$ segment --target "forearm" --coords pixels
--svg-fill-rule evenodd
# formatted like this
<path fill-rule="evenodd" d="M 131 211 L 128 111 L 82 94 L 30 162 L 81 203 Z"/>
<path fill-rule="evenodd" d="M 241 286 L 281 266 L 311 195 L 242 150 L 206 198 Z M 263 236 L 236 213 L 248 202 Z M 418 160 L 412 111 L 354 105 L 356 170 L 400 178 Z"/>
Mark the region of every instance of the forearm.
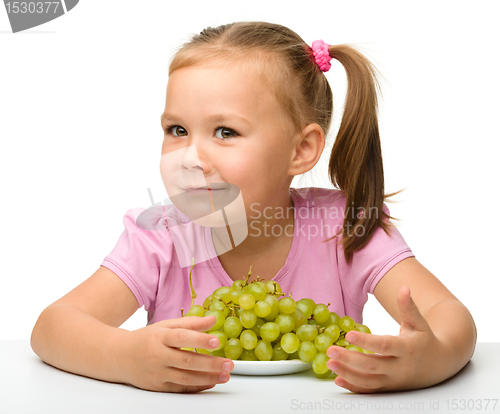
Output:
<path fill-rule="evenodd" d="M 463 304 L 456 300 L 444 300 L 435 304 L 429 311 L 425 317 L 431 329 L 440 342 L 442 346 L 440 350 L 435 350 L 436 354 L 434 358 L 435 376 L 439 382 L 452 376 L 462 369 L 471 358 L 474 352 L 477 338 L 477 334 L 474 321 L 469 311 Z"/>
<path fill-rule="evenodd" d="M 110 382 L 124 382 L 121 367 L 122 350 L 129 331 L 107 325 L 90 315 L 71 305 L 56 304 L 50 306 L 42 312 L 33 330 L 31 338 L 31 345 L 34 352 L 45 362 L 63 370 L 90 377 Z"/>

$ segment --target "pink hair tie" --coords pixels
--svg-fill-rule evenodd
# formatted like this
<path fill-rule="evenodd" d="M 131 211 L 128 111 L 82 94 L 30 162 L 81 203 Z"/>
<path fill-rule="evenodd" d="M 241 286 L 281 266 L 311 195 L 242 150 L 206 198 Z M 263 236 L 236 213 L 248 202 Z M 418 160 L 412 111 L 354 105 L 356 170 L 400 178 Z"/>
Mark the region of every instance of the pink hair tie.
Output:
<path fill-rule="evenodd" d="M 332 67 L 330 62 L 332 58 L 330 57 L 329 52 L 329 47 L 330 45 L 326 43 L 322 40 L 316 40 L 312 42 L 311 48 L 312 48 L 316 63 L 319 67 L 321 71 L 326 72 Z"/>

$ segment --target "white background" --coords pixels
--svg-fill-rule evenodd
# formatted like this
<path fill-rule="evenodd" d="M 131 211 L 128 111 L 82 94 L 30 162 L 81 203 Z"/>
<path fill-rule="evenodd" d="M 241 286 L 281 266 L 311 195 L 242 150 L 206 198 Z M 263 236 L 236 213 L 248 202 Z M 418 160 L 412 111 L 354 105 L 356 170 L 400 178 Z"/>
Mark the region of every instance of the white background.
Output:
<path fill-rule="evenodd" d="M 380 119 L 387 193 L 406 188 L 389 207 L 393 216 L 400 218 L 399 229 L 419 261 L 433 273 L 469 308 L 476 321 L 479 341 L 500 341 L 497 327 L 499 274 L 497 263 L 499 223 L 498 168 L 499 56 L 498 2 L 419 1 L 414 3 L 394 1 L 251 1 L 247 7 L 233 1 L 187 2 L 108 0 L 104 2 L 82 1 L 64 17 L 27 31 L 12 35 L 6 12 L 0 7 L 0 59 L 1 215 L 1 286 L 0 339 L 28 339 L 39 314 L 44 308 L 90 276 L 114 246 L 123 229 L 122 216 L 128 208 L 149 206 L 148 187 L 157 200 L 166 197 L 159 173 L 161 138 L 160 116 L 163 110 L 168 63 L 177 47 L 204 28 L 241 20 L 263 20 L 282 24 L 296 31 L 309 44 L 319 38 L 328 43 L 354 43 L 361 46 L 383 74 Z M 397 334 L 399 327 L 372 296 L 365 307 L 364 321 L 376 334 Z M 345 74 L 339 63 L 335 62 L 327 75 L 335 94 L 335 126 L 340 118 L 345 89 Z M 328 186 L 326 163 L 322 162 L 295 186 Z M 142 308 L 122 326 L 133 330 L 146 324 L 146 312 Z"/>

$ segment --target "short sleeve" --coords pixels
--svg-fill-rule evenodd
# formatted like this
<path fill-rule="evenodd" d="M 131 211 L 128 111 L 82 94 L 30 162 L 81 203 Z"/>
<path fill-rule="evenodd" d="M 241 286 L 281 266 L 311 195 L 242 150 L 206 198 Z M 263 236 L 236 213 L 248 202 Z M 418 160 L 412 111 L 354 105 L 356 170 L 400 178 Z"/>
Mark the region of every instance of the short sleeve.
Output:
<path fill-rule="evenodd" d="M 338 248 L 338 256 L 339 272 L 344 293 L 350 301 L 359 306 L 363 307 L 368 298 L 368 293 L 372 294 L 375 287 L 382 277 L 396 264 L 406 258 L 414 256 L 414 255 L 401 234 L 396 227 L 391 226 L 388 234 L 380 227 L 376 229 L 367 245 L 353 254 L 352 262 L 348 265 L 345 259 L 344 250 L 340 245 Z M 384 203 L 384 211 L 389 215 L 389 210 Z"/>
<path fill-rule="evenodd" d="M 170 264 L 170 253 L 172 249 L 172 243 L 168 229 L 159 230 L 142 228 L 137 223 L 137 218 L 146 209 L 140 208 L 127 210 L 123 218 L 124 229 L 111 253 L 106 256 L 101 264 L 115 273 L 129 288 L 135 296 L 141 308 L 144 305 L 146 311 L 155 310 L 156 298 L 161 274 L 166 272 Z M 156 219 L 160 227 L 162 218 L 156 209 L 157 215 Z"/>

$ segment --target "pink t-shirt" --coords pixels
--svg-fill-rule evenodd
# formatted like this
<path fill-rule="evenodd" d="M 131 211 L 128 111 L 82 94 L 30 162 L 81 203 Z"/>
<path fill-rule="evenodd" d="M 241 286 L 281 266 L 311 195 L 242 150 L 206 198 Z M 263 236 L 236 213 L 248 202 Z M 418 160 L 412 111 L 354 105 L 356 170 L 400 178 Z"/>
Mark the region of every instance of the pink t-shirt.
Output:
<path fill-rule="evenodd" d="M 376 230 L 368 244 L 362 249 L 354 253 L 351 265 L 346 263 L 342 246 L 336 246 L 336 238 L 323 243 L 340 230 L 343 224 L 345 205 L 345 198 L 340 190 L 319 188 L 289 188 L 293 203 L 294 224 L 292 245 L 285 264 L 273 279 L 280 284 L 287 296 L 293 286 L 293 299 L 310 298 L 317 303 L 330 304 L 329 308 L 341 316 L 348 315 L 361 324 L 363 306 L 381 278 L 398 262 L 414 255 L 397 229 L 393 228 L 389 237 L 380 227 Z M 114 248 L 101 264 L 116 273 L 135 295 L 140 307 L 144 306 L 148 314 L 148 325 L 166 319 L 181 317 L 181 307 L 186 313 L 192 301 L 188 278 L 190 267 L 181 267 L 169 227 L 169 215 L 175 207 L 163 205 L 148 209 L 148 225 L 138 225 L 136 219 L 146 209 L 142 208 L 127 210 L 123 219 L 125 228 Z M 225 271 L 215 253 L 210 228 L 193 225 L 186 239 L 193 251 L 203 252 L 208 259 L 195 265 L 192 274 L 193 286 L 197 294 L 195 304 L 200 304 L 218 287 L 231 285 L 233 281 Z M 249 269 L 242 269 L 240 278 L 244 279 Z M 384 212 L 389 213 L 388 207 L 384 204 Z"/>

